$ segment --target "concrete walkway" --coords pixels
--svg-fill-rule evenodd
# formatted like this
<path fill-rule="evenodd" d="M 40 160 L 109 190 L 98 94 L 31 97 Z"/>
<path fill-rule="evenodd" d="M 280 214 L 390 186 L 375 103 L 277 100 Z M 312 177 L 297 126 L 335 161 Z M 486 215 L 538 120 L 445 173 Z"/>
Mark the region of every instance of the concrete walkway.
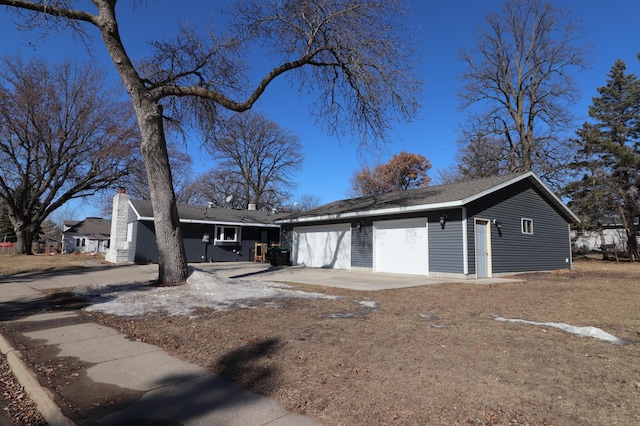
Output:
<path fill-rule="evenodd" d="M 311 418 L 288 412 L 275 401 L 248 391 L 202 368 L 171 356 L 157 346 L 131 340 L 114 329 L 85 321 L 72 311 L 61 309 L 45 299 L 43 292 L 53 289 L 72 288 L 95 283 L 119 283 L 149 281 L 157 277 L 157 266 L 105 266 L 64 273 L 25 274 L 18 276 L 0 278 L 0 309 L 4 329 L 8 329 L 11 340 L 0 335 L 0 349 L 7 358 L 13 372 L 32 398 L 50 425 L 97 424 L 106 425 L 271 425 L 275 426 L 314 425 L 319 424 Z M 61 397 L 53 391 L 41 385 L 42 378 L 29 367 L 22 352 L 15 349 L 11 341 L 19 341 L 25 353 L 31 351 L 35 357 L 51 354 L 55 357 L 69 357 L 82 366 L 82 371 L 72 372 L 69 380 L 74 383 L 64 397 L 77 407 L 80 413 L 61 410 L 56 402 Z M 90 401 L 106 401 L 105 406 L 91 406 Z M 110 408 L 110 401 L 121 401 Z"/>

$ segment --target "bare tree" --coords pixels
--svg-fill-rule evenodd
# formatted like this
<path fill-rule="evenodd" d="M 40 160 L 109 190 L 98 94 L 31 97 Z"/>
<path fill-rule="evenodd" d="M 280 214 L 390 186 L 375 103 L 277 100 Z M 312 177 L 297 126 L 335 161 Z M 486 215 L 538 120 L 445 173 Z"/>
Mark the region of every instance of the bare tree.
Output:
<path fill-rule="evenodd" d="M 463 148 L 473 152 L 478 149 L 468 147 L 489 142 L 493 150 L 497 141 L 501 144 L 498 148 L 507 164 L 507 172 L 528 171 L 535 170 L 543 174 L 554 169 L 568 158 L 562 158 L 566 153 L 558 147 L 560 143 L 558 136 L 565 132 L 572 119 L 568 106 L 574 103 L 579 92 L 572 78 L 574 72 L 586 68 L 585 55 L 590 49 L 581 42 L 582 34 L 566 9 L 557 8 L 541 0 L 514 0 L 505 3 L 502 14 L 493 12 L 488 15 L 485 27 L 476 33 L 477 47 L 461 51 L 461 59 L 467 64 L 467 71 L 461 76 L 465 84 L 460 94 L 463 108 L 468 109 L 474 108 L 466 134 L 475 137 L 467 140 Z M 483 123 L 480 132 L 484 137 L 478 137 L 477 123 Z"/>
<path fill-rule="evenodd" d="M 269 120 L 262 114 L 247 112 L 242 114 L 236 114 L 226 121 L 226 125 L 219 135 L 207 143 L 207 147 L 217 164 L 217 168 L 208 175 L 210 182 L 203 182 L 204 193 L 217 204 L 231 194 L 236 207 L 247 208 L 251 203 L 259 210 L 269 210 L 280 207 L 289 196 L 288 190 L 296 186 L 293 173 L 301 168 L 303 159 L 302 148 L 298 136 Z"/>
<path fill-rule="evenodd" d="M 372 169 L 367 165 L 360 170 L 355 172 L 352 178 L 352 188 L 354 196 L 364 196 L 409 189 L 426 186 L 430 183 L 431 179 L 426 173 L 431 167 L 430 161 L 424 156 L 403 151 L 395 155 L 386 163 L 378 165 Z"/>
<path fill-rule="evenodd" d="M 90 65 L 75 66 L 69 61 L 49 67 L 42 59 L 26 63 L 21 57 L 4 57 L 1 63 L 0 96 L 0 198 L 4 201 L 17 238 L 16 253 L 29 254 L 32 241 L 45 219 L 69 200 L 90 196 L 101 190 L 112 187 L 129 172 L 133 148 L 140 142 L 130 106 L 117 100 L 114 91 L 104 85 L 104 73 Z"/>
<path fill-rule="evenodd" d="M 190 155 L 182 149 L 176 142 L 167 141 L 167 149 L 169 157 L 169 163 L 172 171 L 173 183 L 177 202 L 182 203 L 188 203 L 191 197 L 192 175 L 192 171 L 191 167 L 193 161 Z M 127 189 L 127 193 L 135 199 L 148 200 L 150 197 L 150 187 L 145 169 L 144 162 L 140 156 L 140 162 L 137 162 L 126 179 L 123 184 Z M 109 199 L 109 206 L 112 200 Z"/>
<path fill-rule="evenodd" d="M 284 213 L 298 213 L 310 210 L 321 205 L 321 199 L 318 195 L 310 194 L 304 194 L 300 196 L 299 201 L 295 201 L 290 204 L 284 205 L 277 211 Z"/>
<path fill-rule="evenodd" d="M 139 68 L 134 65 L 120 36 L 116 14 L 117 0 L 93 0 L 94 12 L 74 9 L 70 0 L 33 1 L 25 0 L 0 0 L 0 4 L 47 15 L 56 22 L 81 32 L 85 23 L 98 29 L 105 47 L 133 102 L 142 136 L 142 152 L 147 170 L 158 246 L 159 284 L 175 284 L 186 281 L 188 271 L 165 140 L 163 100 L 175 118 L 191 116 L 208 131 L 216 131 L 218 124 L 211 117 L 222 117 L 225 111 L 243 112 L 251 108 L 274 79 L 286 73 L 297 80 L 308 92 L 317 91 L 320 95 L 313 112 L 325 122 L 329 131 L 337 134 L 346 128 L 359 133 L 366 144 L 383 140 L 393 121 L 414 118 L 417 107 L 418 82 L 411 71 L 414 39 L 400 20 L 405 11 L 400 0 L 319 0 L 249 1 L 237 2 L 228 13 L 234 18 L 233 36 L 222 37 L 210 30 L 205 36 L 185 26 L 175 40 L 154 43 L 154 53 Z M 244 82 L 247 68 L 241 60 L 245 49 L 260 40 L 264 48 L 279 64 L 268 71 L 252 90 L 246 90 Z"/>

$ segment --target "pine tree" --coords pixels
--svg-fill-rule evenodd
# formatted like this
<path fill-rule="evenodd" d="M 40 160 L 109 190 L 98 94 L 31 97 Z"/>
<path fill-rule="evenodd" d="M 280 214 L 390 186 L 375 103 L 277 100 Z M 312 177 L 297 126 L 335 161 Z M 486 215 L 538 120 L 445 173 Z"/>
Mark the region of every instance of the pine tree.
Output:
<path fill-rule="evenodd" d="M 638 258 L 638 245 L 636 235 L 636 225 L 640 211 L 640 79 L 633 73 L 625 74 L 626 66 L 623 61 L 617 60 L 609 73 L 606 85 L 598 89 L 599 96 L 593 98 L 593 104 L 589 108 L 589 115 L 595 123 L 585 123 L 578 133 L 578 143 L 580 147 L 573 166 L 582 176 L 580 180 L 571 184 L 566 188 L 573 198 L 572 207 L 586 219 L 586 223 L 591 225 L 604 223 L 611 218 L 620 222 L 625 229 L 627 240 L 627 251 L 632 259 Z"/>

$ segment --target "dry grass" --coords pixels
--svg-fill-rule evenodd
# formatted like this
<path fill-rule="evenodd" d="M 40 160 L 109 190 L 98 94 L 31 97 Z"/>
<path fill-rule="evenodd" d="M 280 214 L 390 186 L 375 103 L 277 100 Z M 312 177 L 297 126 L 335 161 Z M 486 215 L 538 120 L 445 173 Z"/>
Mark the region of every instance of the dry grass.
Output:
<path fill-rule="evenodd" d="M 7 275 L 11 275 L 29 272 L 36 272 L 68 269 L 77 268 L 83 266 L 89 258 L 98 261 L 103 261 L 104 255 L 69 254 L 53 255 L 28 255 L 0 254 L 0 276 Z"/>
<path fill-rule="evenodd" d="M 277 399 L 289 409 L 311 415 L 326 425 L 517 425 L 628 425 L 640 423 L 640 310 L 640 264 L 581 261 L 572 272 L 526 275 L 527 282 L 490 285 L 450 284 L 374 292 L 362 292 L 303 285 L 298 289 L 344 296 L 343 300 L 289 301 L 277 309 L 261 307 L 225 312 L 202 310 L 197 317 L 157 315 L 129 318 L 91 314 L 92 319 L 116 327 L 136 339 L 162 346 L 167 351 L 238 382 L 252 390 Z M 553 328 L 494 321 L 494 315 L 543 322 L 561 322 L 573 325 L 598 327 L 626 341 L 620 345 L 572 335 Z M 380 308 L 373 310 L 357 306 L 351 301 L 367 299 L 377 302 Z"/>
<path fill-rule="evenodd" d="M 131 318 L 84 312 L 83 318 L 117 328 L 134 339 L 163 347 L 167 352 L 229 378 L 254 391 L 275 398 L 290 410 L 308 414 L 325 425 L 640 425 L 640 264 L 584 260 L 575 262 L 575 271 L 523 275 L 527 282 L 484 285 L 462 283 L 368 292 L 296 284 L 297 289 L 343 296 L 337 300 L 291 300 L 280 303 L 277 308 L 260 305 L 224 312 L 203 309 L 195 316 L 148 315 Z M 85 392 L 85 401 L 74 399 L 88 382 L 69 383 L 64 364 L 75 360 L 53 357 L 50 371 L 55 388 L 69 406 L 90 409 L 100 403 Z M 578 337 L 553 328 L 495 321 L 495 315 L 541 322 L 559 322 L 577 326 L 595 326 L 624 340 L 624 344 L 618 345 L 585 337 Z M 376 310 L 352 302 L 370 300 L 377 303 Z"/>

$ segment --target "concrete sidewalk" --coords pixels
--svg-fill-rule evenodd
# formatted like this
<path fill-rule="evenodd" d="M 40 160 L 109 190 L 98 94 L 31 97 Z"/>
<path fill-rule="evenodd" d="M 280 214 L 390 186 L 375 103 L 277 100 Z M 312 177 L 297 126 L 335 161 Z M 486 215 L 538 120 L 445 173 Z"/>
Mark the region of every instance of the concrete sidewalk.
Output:
<path fill-rule="evenodd" d="M 60 273 L 26 274 L 0 279 L 0 308 L 2 312 L 3 328 L 9 330 L 10 340 L 0 336 L 0 349 L 7 358 L 15 375 L 35 402 L 50 425 L 96 424 L 107 425 L 137 425 L 144 424 L 179 425 L 318 425 L 316 421 L 304 416 L 288 412 L 275 401 L 248 391 L 204 369 L 171 356 L 156 346 L 132 340 L 113 329 L 84 320 L 74 312 L 55 306 L 44 298 L 43 292 L 55 288 L 72 288 L 90 284 L 150 281 L 157 277 L 157 265 L 120 267 L 104 266 Z M 60 404 L 60 394 L 40 385 L 45 380 L 25 363 L 26 353 L 40 365 L 56 364 L 55 359 L 72 360 L 78 369 L 70 372 L 64 396 L 78 411 L 69 410 L 66 404 Z M 16 350 L 11 341 L 19 342 L 23 352 Z"/>

